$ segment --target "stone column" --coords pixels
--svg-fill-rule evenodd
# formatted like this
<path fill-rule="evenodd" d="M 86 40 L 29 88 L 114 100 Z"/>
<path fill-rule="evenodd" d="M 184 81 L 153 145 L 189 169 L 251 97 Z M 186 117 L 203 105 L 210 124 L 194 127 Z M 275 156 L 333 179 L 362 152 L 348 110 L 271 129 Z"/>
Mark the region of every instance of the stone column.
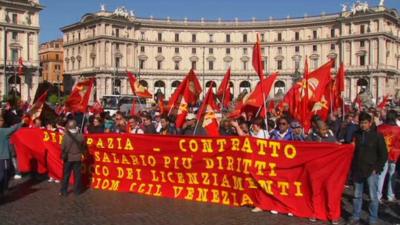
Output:
<path fill-rule="evenodd" d="M 378 59 L 378 63 L 377 63 L 379 67 L 386 65 L 386 46 L 385 39 L 383 38 L 379 38 L 378 43 L 378 50 L 379 54 Z"/>
<path fill-rule="evenodd" d="M 357 64 L 357 59 L 355 53 L 355 45 L 354 41 L 351 41 L 350 44 L 351 48 L 350 53 L 350 63 L 351 61 L 350 65 L 352 66 L 356 66 Z"/>
<path fill-rule="evenodd" d="M 351 77 L 350 80 L 350 95 L 349 97 L 351 102 L 356 96 L 357 94 L 357 88 L 356 86 L 357 78 Z"/>

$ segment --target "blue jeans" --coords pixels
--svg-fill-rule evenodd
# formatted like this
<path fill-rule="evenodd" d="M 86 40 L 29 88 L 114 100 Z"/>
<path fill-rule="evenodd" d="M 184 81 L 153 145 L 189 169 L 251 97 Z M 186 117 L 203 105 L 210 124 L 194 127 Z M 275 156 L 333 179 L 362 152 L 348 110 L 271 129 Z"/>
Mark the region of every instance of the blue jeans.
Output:
<path fill-rule="evenodd" d="M 395 198 L 394 188 L 395 182 L 396 162 L 386 162 L 382 172 L 379 176 L 378 181 L 378 193 L 377 191 L 378 198 L 380 201 L 383 196 L 382 193 L 382 188 L 383 190 L 384 183 L 387 173 L 389 174 L 388 180 L 388 184 L 387 199 L 390 201 L 394 200 Z"/>
<path fill-rule="evenodd" d="M 369 190 L 369 194 L 371 201 L 369 204 L 369 214 L 370 212 L 369 222 L 370 224 L 377 223 L 378 215 L 379 203 L 377 194 L 378 186 L 378 175 L 374 174 L 372 174 L 365 180 L 368 184 Z M 353 213 L 353 219 L 355 220 L 359 220 L 362 208 L 362 204 L 363 200 L 362 198 L 363 194 L 364 186 L 365 181 L 361 182 L 354 182 L 354 186 Z"/>

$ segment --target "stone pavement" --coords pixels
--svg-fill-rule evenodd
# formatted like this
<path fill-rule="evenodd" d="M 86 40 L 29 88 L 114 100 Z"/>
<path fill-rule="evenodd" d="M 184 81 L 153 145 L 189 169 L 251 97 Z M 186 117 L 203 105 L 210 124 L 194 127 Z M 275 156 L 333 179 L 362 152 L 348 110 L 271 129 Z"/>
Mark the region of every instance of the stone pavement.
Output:
<path fill-rule="evenodd" d="M 120 225 L 129 224 L 140 225 L 175 224 L 184 225 L 188 224 L 199 225 L 205 224 L 210 225 L 226 224 L 239 225 L 302 225 L 308 224 L 319 225 L 328 223 L 320 222 L 311 222 L 306 219 L 291 217 L 284 215 L 273 215 L 267 212 L 252 213 L 248 207 L 236 208 L 220 205 L 145 196 L 136 194 L 88 190 L 79 196 L 70 195 L 65 198 L 58 196 L 59 184 L 32 180 L 25 177 L 23 180 L 11 182 L 11 189 L 5 198 L 0 200 L 0 225 L 45 225 L 49 224 L 60 225 Z M 381 225 L 400 224 L 400 203 L 394 204 L 384 204 L 380 209 Z M 350 215 L 352 209 L 351 202 L 352 189 L 347 189 L 343 198 L 343 211 L 342 216 L 347 219 Z M 367 207 L 364 203 L 363 221 L 366 225 L 367 217 Z"/>

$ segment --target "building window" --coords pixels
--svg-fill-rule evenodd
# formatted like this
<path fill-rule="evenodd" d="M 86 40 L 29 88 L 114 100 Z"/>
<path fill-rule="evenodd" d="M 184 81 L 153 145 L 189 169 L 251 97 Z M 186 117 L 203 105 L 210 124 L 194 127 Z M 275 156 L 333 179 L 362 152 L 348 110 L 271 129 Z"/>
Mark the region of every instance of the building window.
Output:
<path fill-rule="evenodd" d="M 261 48 L 261 54 L 264 55 L 265 55 L 265 48 Z"/>
<path fill-rule="evenodd" d="M 141 46 L 140 48 L 140 52 L 143 53 L 145 52 L 145 46 Z"/>
<path fill-rule="evenodd" d="M 115 36 L 118 37 L 119 37 L 119 29 L 117 29 L 119 28 L 115 29 Z"/>
<path fill-rule="evenodd" d="M 144 69 L 145 67 L 145 61 L 143 60 L 139 60 L 139 67 L 140 69 Z"/>
<path fill-rule="evenodd" d="M 56 54 L 56 61 L 59 61 L 59 56 L 60 55 Z"/>
<path fill-rule="evenodd" d="M 299 32 L 295 32 L 295 40 L 298 41 L 299 39 Z"/>
<path fill-rule="evenodd" d="M 313 32 L 313 39 L 317 39 L 317 31 L 315 29 Z"/>
<path fill-rule="evenodd" d="M 192 63 L 192 69 L 195 70 L 196 70 L 196 61 L 192 61 L 191 65 Z"/>
<path fill-rule="evenodd" d="M 209 54 L 213 54 L 213 48 L 209 48 Z"/>
<path fill-rule="evenodd" d="M 282 47 L 278 47 L 278 54 L 281 55 L 282 55 Z"/>
<path fill-rule="evenodd" d="M 226 54 L 230 54 L 230 48 L 226 48 Z"/>
<path fill-rule="evenodd" d="M 158 33 L 158 41 L 162 41 L 162 33 Z"/>
<path fill-rule="evenodd" d="M 360 25 L 360 33 L 363 34 L 365 33 L 365 25 Z"/>
<path fill-rule="evenodd" d="M 196 34 L 192 34 L 192 42 L 196 42 Z"/>
<path fill-rule="evenodd" d="M 318 68 L 318 59 L 314 59 L 313 62 L 313 68 L 316 69 Z"/>
<path fill-rule="evenodd" d="M 246 72 L 247 68 L 247 61 L 244 61 L 243 64 L 243 70 L 245 70 Z"/>
<path fill-rule="evenodd" d="M 243 54 L 246 55 L 247 55 L 248 51 L 247 48 L 243 48 Z"/>
<path fill-rule="evenodd" d="M 336 48 L 335 44 L 331 44 L 331 45 L 330 49 L 333 50 L 335 50 L 335 46 Z"/>
<path fill-rule="evenodd" d="M 365 47 L 365 42 L 366 41 L 362 40 L 360 42 L 360 47 Z"/>
<path fill-rule="evenodd" d="M 81 39 L 81 33 L 78 33 L 78 41 L 82 40 Z"/>
<path fill-rule="evenodd" d="M 214 62 L 213 61 L 209 61 L 209 70 L 213 70 L 214 68 Z"/>
<path fill-rule="evenodd" d="M 157 61 L 157 69 L 160 70 L 162 69 L 162 61 Z"/>
<path fill-rule="evenodd" d="M 12 49 L 11 52 L 11 58 L 13 62 L 17 62 L 18 60 L 18 50 L 16 49 Z"/>
<path fill-rule="evenodd" d="M 192 48 L 192 54 L 196 54 L 196 48 Z"/>
<path fill-rule="evenodd" d="M 141 41 L 144 41 L 145 33 L 143 32 L 141 32 Z"/>
<path fill-rule="evenodd" d="M 261 34 L 261 42 L 264 42 L 265 35 L 263 34 Z"/>
<path fill-rule="evenodd" d="M 278 70 L 282 70 L 282 60 L 277 60 L 277 68 Z"/>
<path fill-rule="evenodd" d="M 229 43 L 230 43 L 231 39 L 230 38 L 230 34 L 226 34 L 226 42 Z"/>
<path fill-rule="evenodd" d="M 278 41 L 282 41 L 282 33 L 278 33 Z"/>
<path fill-rule="evenodd" d="M 335 36 L 335 29 L 331 29 L 331 38 L 334 38 Z"/>
<path fill-rule="evenodd" d="M 175 63 L 175 68 L 174 66 L 175 70 L 179 70 L 179 62 L 177 60 Z"/>
<path fill-rule="evenodd" d="M 317 50 L 317 45 L 313 45 L 313 51 L 316 52 Z"/>
<path fill-rule="evenodd" d="M 178 54 L 179 52 L 179 48 L 175 48 L 175 53 Z"/>
<path fill-rule="evenodd" d="M 13 40 L 17 41 L 18 37 L 18 32 L 12 32 L 12 40 Z"/>
<path fill-rule="evenodd" d="M 162 53 L 162 47 L 158 47 L 157 50 L 158 53 Z"/>
<path fill-rule="evenodd" d="M 247 34 L 243 34 L 243 42 L 246 43 L 247 41 Z"/>
<path fill-rule="evenodd" d="M 295 46 L 295 52 L 298 53 L 300 52 L 300 47 L 299 46 Z"/>
<path fill-rule="evenodd" d="M 267 68 L 268 64 L 267 60 L 266 58 L 263 62 L 264 64 L 264 72 L 266 73 L 268 66 Z"/>
<path fill-rule="evenodd" d="M 120 67 L 120 58 L 116 57 L 115 59 L 115 63 L 117 68 Z"/>
<path fill-rule="evenodd" d="M 18 14 L 14 13 L 12 15 L 12 23 L 17 24 L 18 20 Z"/>
<path fill-rule="evenodd" d="M 213 43 L 213 34 L 209 34 L 209 43 Z"/>
<path fill-rule="evenodd" d="M 175 33 L 175 42 L 179 42 L 179 33 Z"/>
<path fill-rule="evenodd" d="M 360 66 L 365 66 L 365 55 L 361 56 L 360 57 Z"/>

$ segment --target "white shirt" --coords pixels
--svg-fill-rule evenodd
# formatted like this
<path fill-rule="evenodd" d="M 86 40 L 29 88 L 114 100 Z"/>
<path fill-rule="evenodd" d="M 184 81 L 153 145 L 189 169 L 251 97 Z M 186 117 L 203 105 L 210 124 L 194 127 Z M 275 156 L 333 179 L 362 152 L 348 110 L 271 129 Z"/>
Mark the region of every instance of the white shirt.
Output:
<path fill-rule="evenodd" d="M 270 138 L 269 135 L 268 131 L 262 129 L 257 132 L 259 133 L 254 133 L 254 131 L 251 131 L 251 136 L 254 137 L 262 139 L 268 139 Z"/>

